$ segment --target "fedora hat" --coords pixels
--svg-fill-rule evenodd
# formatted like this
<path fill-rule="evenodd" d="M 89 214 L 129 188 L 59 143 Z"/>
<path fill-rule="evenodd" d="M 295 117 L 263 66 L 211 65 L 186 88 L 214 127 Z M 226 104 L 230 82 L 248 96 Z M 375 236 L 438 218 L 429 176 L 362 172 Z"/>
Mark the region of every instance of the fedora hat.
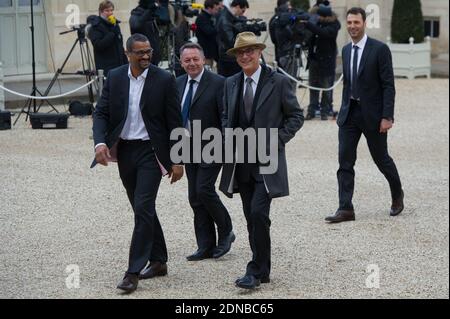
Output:
<path fill-rule="evenodd" d="M 234 48 L 231 49 L 227 51 L 227 54 L 230 55 L 235 56 L 238 50 L 245 49 L 243 48 L 255 47 L 264 50 L 267 46 L 263 43 L 258 42 L 258 40 L 255 34 L 251 32 L 243 32 L 239 34 L 238 35 L 235 42 Z"/>

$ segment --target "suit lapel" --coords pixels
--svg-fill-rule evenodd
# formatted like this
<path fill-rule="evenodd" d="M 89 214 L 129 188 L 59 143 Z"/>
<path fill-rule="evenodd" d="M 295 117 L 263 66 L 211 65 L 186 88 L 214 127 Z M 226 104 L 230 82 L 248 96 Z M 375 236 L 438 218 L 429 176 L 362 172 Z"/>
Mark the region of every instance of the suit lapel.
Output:
<path fill-rule="evenodd" d="M 358 77 L 361 75 L 362 71 L 364 68 L 371 51 L 372 47 L 372 42 L 370 38 L 368 38 L 362 55 L 358 72 Z"/>
<path fill-rule="evenodd" d="M 269 75 L 266 74 L 262 80 L 263 80 L 261 88 L 260 95 L 258 99 L 256 110 L 257 111 L 263 104 L 272 93 L 275 87 L 274 82 L 273 76 L 271 74 Z M 266 72 L 270 72 L 268 71 L 266 70 Z"/>
<path fill-rule="evenodd" d="M 345 51 L 344 60 L 345 58 L 344 70 L 346 79 L 350 80 L 351 78 L 351 53 L 352 47 L 351 43 L 346 47 Z"/>
<path fill-rule="evenodd" d="M 147 100 L 148 96 L 152 96 L 152 91 L 156 83 L 152 79 L 152 75 L 156 72 L 156 68 L 150 65 L 149 69 L 142 93 L 140 101 L 140 106 L 141 112 L 146 104 Z"/>
<path fill-rule="evenodd" d="M 196 103 L 205 91 L 209 85 L 209 74 L 207 70 L 205 70 L 203 75 L 201 79 L 195 95 L 191 105 L 191 109 L 193 109 Z"/>
<path fill-rule="evenodd" d="M 177 80 L 177 86 L 179 95 L 181 99 L 183 98 L 188 78 L 187 74 L 186 74 L 182 76 L 178 82 Z"/>
<path fill-rule="evenodd" d="M 228 96 L 228 108 L 229 106 L 228 114 L 229 122 L 232 128 L 233 124 L 234 126 L 234 121 L 237 104 L 237 103 L 239 96 L 240 89 L 239 87 L 241 83 L 240 79 L 243 78 L 242 72 L 241 71 L 238 75 L 234 76 L 231 86 L 230 90 L 230 94 Z"/>
<path fill-rule="evenodd" d="M 123 76 L 123 80 L 126 85 L 123 85 L 120 94 L 121 102 L 122 108 L 123 106 L 124 122 L 126 119 L 128 114 L 129 102 L 129 101 L 130 79 L 128 75 L 128 70 L 127 68 Z"/>

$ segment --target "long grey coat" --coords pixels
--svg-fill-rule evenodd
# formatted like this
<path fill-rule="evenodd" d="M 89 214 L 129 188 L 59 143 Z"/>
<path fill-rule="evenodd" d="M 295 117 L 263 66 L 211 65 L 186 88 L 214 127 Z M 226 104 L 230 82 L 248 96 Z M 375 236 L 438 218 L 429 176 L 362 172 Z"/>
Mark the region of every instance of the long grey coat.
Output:
<path fill-rule="evenodd" d="M 296 133 L 303 126 L 304 120 L 303 112 L 298 103 L 292 83 L 288 78 L 270 69 L 266 69 L 267 74 L 262 80 L 264 81 L 260 96 L 256 107 L 255 122 L 255 128 L 266 128 L 267 136 L 267 145 L 266 154 L 269 154 L 270 147 L 269 143 L 270 135 L 269 137 L 270 128 L 279 128 L 278 139 L 279 144 L 278 151 L 278 170 L 273 175 L 262 175 L 270 197 L 275 198 L 289 196 L 289 190 L 287 166 L 285 151 L 285 145 L 294 137 Z M 238 127 L 238 121 L 236 114 L 236 109 L 240 100 L 238 94 L 242 91 L 240 86 L 243 86 L 243 73 L 241 72 L 226 80 L 224 91 L 224 110 L 222 122 L 224 128 L 234 128 Z M 236 164 L 225 164 L 223 168 L 220 190 L 227 196 L 231 198 L 234 193 L 239 193 L 239 189 L 235 179 L 235 172 Z"/>

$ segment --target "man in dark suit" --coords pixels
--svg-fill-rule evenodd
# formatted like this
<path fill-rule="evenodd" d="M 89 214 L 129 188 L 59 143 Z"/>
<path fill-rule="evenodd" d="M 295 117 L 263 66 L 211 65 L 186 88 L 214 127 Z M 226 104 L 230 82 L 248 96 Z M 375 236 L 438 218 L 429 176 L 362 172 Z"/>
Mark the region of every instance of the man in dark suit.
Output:
<path fill-rule="evenodd" d="M 391 53 L 387 45 L 366 36 L 365 31 L 366 12 L 360 8 L 351 8 L 347 14 L 347 28 L 353 42 L 343 48 L 343 54 L 344 86 L 342 104 L 338 119 L 339 131 L 339 161 L 340 167 L 338 172 L 339 196 L 339 208 L 335 214 L 326 218 L 328 222 L 335 223 L 356 220 L 352 201 L 354 189 L 354 180 L 355 174 L 354 167 L 357 156 L 357 147 L 362 134 L 366 137 L 370 152 L 374 161 L 389 183 L 391 191 L 392 201 L 390 216 L 398 216 L 404 209 L 403 199 L 404 195 L 399 175 L 395 163 L 389 155 L 387 143 L 388 131 L 393 127 L 394 119 L 395 87 Z"/>
<path fill-rule="evenodd" d="M 129 293 L 137 289 L 139 278 L 145 279 L 167 275 L 167 251 L 163 232 L 156 213 L 155 203 L 162 176 L 168 175 L 173 184 L 183 177 L 183 167 L 172 164 L 170 150 L 174 142 L 169 141 L 171 131 L 182 126 L 182 122 L 178 94 L 174 77 L 168 73 L 150 64 L 152 51 L 148 38 L 140 34 L 134 34 L 127 42 L 127 54 L 130 64 L 111 70 L 95 111 L 93 129 L 96 155 L 93 166 L 98 163 L 107 167 L 108 163 L 117 160 L 120 176 L 135 214 L 135 226 L 131 243 L 129 259 L 129 267 L 124 278 L 117 288 Z M 148 263 L 148 267 L 141 273 Z"/>
<path fill-rule="evenodd" d="M 196 33 L 197 39 L 198 37 L 198 42 L 205 52 L 206 64 L 213 68 L 214 61 L 218 61 L 219 58 L 218 53 L 218 46 L 216 40 L 217 35 L 216 24 L 216 18 L 219 12 L 220 8 L 219 0 L 206 0 L 204 3 L 204 8 L 197 18 L 196 21 L 197 28 Z"/>
<path fill-rule="evenodd" d="M 243 155 L 239 153 L 240 146 L 236 149 L 234 163 L 226 163 L 223 170 L 220 190 L 230 197 L 235 193 L 240 193 L 246 218 L 250 244 L 253 256 L 247 267 L 246 274 L 235 282 L 238 287 L 246 289 L 254 289 L 262 283 L 270 282 L 271 261 L 270 218 L 270 206 L 273 199 L 289 195 L 288 177 L 285 150 L 285 146 L 302 126 L 304 121 L 303 113 L 298 103 L 293 85 L 288 78 L 260 64 L 262 52 L 266 46 L 258 41 L 255 35 L 250 32 L 244 32 L 238 35 L 233 49 L 227 51 L 236 57 L 242 71 L 226 80 L 224 91 L 224 102 L 223 125 L 224 129 L 239 129 L 255 132 L 263 141 L 264 148 L 263 153 L 270 154 L 270 162 L 274 161 L 279 164 L 274 173 L 269 174 L 263 168 L 264 164 L 260 157 L 254 161 L 251 153 L 257 149 L 255 141 L 247 140 Z M 273 138 L 278 145 L 273 155 L 271 144 Z M 275 129 L 275 137 L 272 133 L 271 129 Z"/>
<path fill-rule="evenodd" d="M 191 155 L 190 163 L 185 163 L 189 192 L 189 201 L 194 213 L 194 226 L 198 249 L 195 253 L 186 258 L 190 261 L 196 261 L 211 258 L 220 258 L 228 252 L 235 237 L 232 231 L 232 222 L 229 214 L 215 190 L 215 184 L 222 166 L 221 161 L 217 163 L 206 163 L 202 157 L 194 161 L 194 156 L 202 154 L 203 146 L 210 142 L 202 140 L 201 149 L 194 149 L 195 143 L 190 139 Z M 224 78 L 208 71 L 204 68 L 205 58 L 202 47 L 193 43 L 188 43 L 181 48 L 180 53 L 182 66 L 187 74 L 177 78 L 178 93 L 182 98 L 181 106 L 184 126 L 191 132 L 195 121 L 200 121 L 202 137 L 205 130 L 212 128 L 221 131 L 221 116 L 223 109 L 223 94 Z M 217 225 L 218 243 L 216 237 L 215 225 Z"/>

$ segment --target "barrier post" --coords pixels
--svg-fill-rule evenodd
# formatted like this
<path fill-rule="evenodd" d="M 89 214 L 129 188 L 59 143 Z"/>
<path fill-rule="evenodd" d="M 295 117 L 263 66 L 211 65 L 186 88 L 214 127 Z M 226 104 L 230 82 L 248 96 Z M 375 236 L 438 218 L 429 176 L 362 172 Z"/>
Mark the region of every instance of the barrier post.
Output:
<path fill-rule="evenodd" d="M 5 109 L 5 97 L 4 92 L 1 88 L 0 91 L 0 111 L 4 111 Z M 4 86 L 3 69 L 3 65 L 1 61 L 0 62 L 0 85 L 3 86 Z"/>
<path fill-rule="evenodd" d="M 104 70 L 98 70 L 98 74 L 99 88 L 99 95 L 100 97 L 103 91 L 104 83 Z"/>

